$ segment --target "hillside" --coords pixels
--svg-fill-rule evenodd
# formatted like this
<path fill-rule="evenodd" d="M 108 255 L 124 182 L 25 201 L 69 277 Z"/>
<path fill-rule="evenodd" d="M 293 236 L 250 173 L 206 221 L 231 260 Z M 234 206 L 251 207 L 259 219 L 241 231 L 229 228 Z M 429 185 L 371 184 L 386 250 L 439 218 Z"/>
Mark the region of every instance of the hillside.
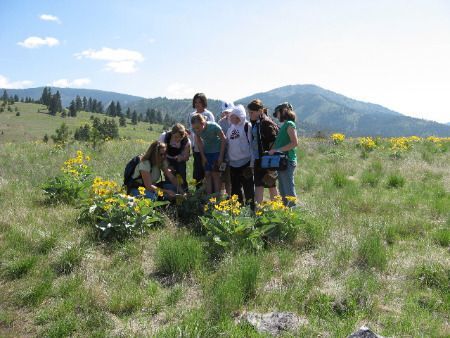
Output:
<path fill-rule="evenodd" d="M 45 134 L 49 136 L 55 133 L 55 131 L 63 122 L 69 127 L 69 131 L 72 133 L 79 127 L 86 124 L 91 124 L 91 117 L 97 117 L 103 120 L 104 118 L 111 119 L 115 119 L 118 124 L 120 122 L 118 117 L 113 118 L 102 114 L 91 113 L 82 111 L 78 113 L 76 118 L 70 117 L 62 118 L 60 115 L 52 116 L 48 114 L 45 106 L 39 104 L 23 103 L 18 102 L 12 106 L 12 112 L 5 111 L 0 113 L 0 144 L 12 142 L 19 143 L 42 140 Z M 142 139 L 149 143 L 155 136 L 155 132 L 161 132 L 161 126 L 140 122 L 136 125 L 129 124 L 125 127 L 119 127 L 119 136 L 134 139 Z M 16 106 L 21 116 L 16 116 Z"/>
<path fill-rule="evenodd" d="M 295 109 L 299 120 L 298 124 L 300 135 L 313 135 L 319 131 L 327 133 L 336 132 L 341 132 L 351 136 L 381 136 L 385 137 L 417 135 L 423 137 L 433 135 L 443 137 L 450 136 L 450 125 L 405 116 L 399 113 L 379 105 L 355 100 L 314 85 L 290 85 L 251 95 L 236 101 L 245 105 L 253 99 L 258 98 L 262 100 L 264 104 L 272 110 L 280 102 L 288 101 L 292 103 Z M 52 88 L 53 93 L 59 90 L 62 96 L 63 105 L 67 106 L 77 95 L 89 97 L 102 101 L 105 108 L 111 100 L 119 101 L 124 109 L 129 108 L 143 114 L 149 109 L 155 109 L 174 118 L 175 120 L 185 123 L 187 114 L 193 110 L 191 99 L 172 99 L 161 97 L 145 99 L 141 97 L 97 90 L 68 88 Z M 7 94 L 40 99 L 43 87 L 18 90 L 9 89 Z M 220 101 L 210 98 L 208 107 L 217 117 L 220 109 Z"/>
<path fill-rule="evenodd" d="M 340 146 L 320 139 L 300 139 L 295 182 L 300 204 L 293 212 L 269 210 L 261 216 L 250 216 L 240 207 L 216 215 L 222 226 L 214 229 L 228 229 L 229 238 L 252 238 L 247 243 L 255 243 L 259 230 L 247 228 L 256 217 L 265 222 L 264 217 L 278 226 L 289 224 L 291 236 L 280 242 L 268 236 L 266 245 L 257 250 L 240 251 L 238 244 L 219 249 L 213 232 L 205 231 L 198 216 L 203 209 L 202 200 L 192 195 L 183 204 L 160 208 L 153 216 L 162 216 L 163 222 L 122 241 L 103 238 L 96 222 L 79 217 L 105 208 L 106 221 L 125 228 L 131 224 L 120 212 L 142 212 L 123 203 L 110 207 L 121 194 L 98 196 L 73 204 L 48 202 L 41 187 L 62 173 L 61 168 L 68 159 L 77 159 L 79 149 L 92 175 L 84 189 L 92 192 L 98 177 L 120 183 L 125 165 L 132 155 L 145 151 L 147 144 L 138 140 L 109 141 L 96 151 L 87 144 L 75 142 L 61 149 L 41 142 L 5 143 L 0 146 L 0 337 L 270 337 L 238 318 L 252 313 L 289 312 L 300 318 L 299 327 L 290 332 L 282 332 L 281 337 L 347 337 L 364 324 L 383 337 L 449 337 L 449 286 L 450 202 L 449 181 L 450 143 L 437 144 L 424 140 L 416 142 L 399 157 L 393 159 L 388 140 L 381 140 L 377 147 L 363 156 L 356 140 L 346 139 Z M 216 225 L 210 213 L 205 213 L 208 224 Z M 64 185 L 60 190 L 72 192 L 72 185 Z"/>
<path fill-rule="evenodd" d="M 266 92 L 253 94 L 236 102 L 246 103 L 255 98 L 261 99 L 268 107 L 273 109 L 279 102 L 289 101 L 294 107 L 300 121 L 299 126 L 306 123 L 308 133 L 320 130 L 326 132 L 341 132 L 353 136 L 407 136 L 411 135 L 426 136 L 432 135 L 443 136 L 450 136 L 450 127 L 445 125 L 430 121 L 405 116 L 379 105 L 358 101 L 313 85 L 293 85 L 279 88 Z"/>
<path fill-rule="evenodd" d="M 78 94 L 82 99 L 85 95 L 87 98 L 92 97 L 92 99 L 96 99 L 102 101 L 104 107 L 112 101 L 119 101 L 123 106 L 142 99 L 142 97 L 119 93 L 99 90 L 92 89 L 72 88 L 68 88 L 50 87 L 53 94 L 59 91 L 61 95 L 61 100 L 64 107 L 69 106 L 71 100 L 75 99 Z M 17 95 L 21 98 L 30 97 L 35 100 L 40 99 L 43 91 L 44 87 L 36 87 L 38 88 L 18 89 L 6 89 L 9 96 Z M 4 89 L 0 89 L 2 93 Z"/>

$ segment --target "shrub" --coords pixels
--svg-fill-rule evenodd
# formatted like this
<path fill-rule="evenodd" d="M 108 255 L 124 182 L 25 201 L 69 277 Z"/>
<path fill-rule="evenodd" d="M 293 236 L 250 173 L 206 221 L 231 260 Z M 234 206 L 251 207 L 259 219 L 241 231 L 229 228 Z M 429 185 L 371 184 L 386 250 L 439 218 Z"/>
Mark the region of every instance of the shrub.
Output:
<path fill-rule="evenodd" d="M 107 240 L 111 239 L 122 240 L 130 236 L 138 234 L 144 234 L 147 229 L 162 222 L 162 217 L 157 208 L 168 203 L 165 201 L 153 201 L 145 197 L 145 188 L 139 188 L 141 195 L 134 197 L 121 193 L 119 188 L 116 182 L 103 180 L 99 177 L 95 177 L 91 189 L 92 196 L 88 204 L 84 206 L 79 219 L 80 221 L 93 223 L 100 238 Z"/>
<path fill-rule="evenodd" d="M 422 286 L 439 289 L 446 292 L 450 292 L 449 285 L 450 287 L 450 270 L 446 269 L 439 263 L 423 263 L 415 268 L 414 275 L 415 278 Z"/>
<path fill-rule="evenodd" d="M 450 245 L 450 227 L 448 228 L 444 228 L 438 229 L 434 232 L 433 236 L 433 240 L 441 246 L 446 248 L 447 247 Z"/>
<path fill-rule="evenodd" d="M 390 188 L 398 188 L 403 187 L 405 183 L 405 179 L 404 178 L 401 174 L 397 173 L 393 173 L 388 176 L 387 182 L 387 186 Z"/>
<path fill-rule="evenodd" d="M 167 275 L 174 275 L 178 277 L 182 277 L 198 269 L 204 260 L 203 248 L 200 241 L 188 235 L 180 235 L 176 236 L 172 235 L 165 235 L 159 241 L 155 253 L 155 259 L 156 269 L 160 274 Z"/>
<path fill-rule="evenodd" d="M 3 274 L 6 278 L 11 279 L 18 279 L 22 277 L 26 274 L 32 269 L 35 264 L 37 260 L 38 259 L 34 256 L 35 257 L 28 257 L 20 258 L 9 263 L 4 266 L 3 270 Z"/>
<path fill-rule="evenodd" d="M 335 133 L 331 135 L 331 138 L 333 142 L 333 144 L 338 145 L 343 143 L 345 139 L 345 135 L 340 133 Z"/>
<path fill-rule="evenodd" d="M 243 255 L 234 258 L 227 263 L 216 275 L 214 279 L 210 282 L 207 292 L 210 314 L 213 319 L 218 320 L 225 318 L 244 304 L 255 295 L 258 277 L 259 276 L 261 260 L 257 256 L 251 255 Z"/>
<path fill-rule="evenodd" d="M 70 274 L 76 267 L 80 265 L 83 255 L 81 248 L 77 247 L 69 247 L 62 253 L 52 265 L 55 272 L 60 275 L 63 274 Z"/>
<path fill-rule="evenodd" d="M 332 181 L 335 187 L 339 188 L 343 187 L 348 184 L 348 179 L 345 174 L 342 170 L 334 170 L 333 172 L 332 170 L 331 177 Z"/>
<path fill-rule="evenodd" d="M 379 270 L 384 270 L 387 264 L 387 256 L 386 249 L 382 242 L 381 237 L 377 232 L 372 231 L 367 234 L 367 236 L 360 241 L 357 254 L 357 260 L 359 265 L 364 268 L 375 268 Z"/>
<path fill-rule="evenodd" d="M 77 150 L 77 157 L 70 158 L 66 161 L 61 169 L 61 174 L 49 180 L 42 186 L 45 195 L 49 203 L 60 203 L 77 204 L 84 200 L 88 197 L 88 189 L 91 183 L 90 179 L 91 171 L 87 164 L 90 160 L 90 156 L 85 156 L 81 150 Z"/>

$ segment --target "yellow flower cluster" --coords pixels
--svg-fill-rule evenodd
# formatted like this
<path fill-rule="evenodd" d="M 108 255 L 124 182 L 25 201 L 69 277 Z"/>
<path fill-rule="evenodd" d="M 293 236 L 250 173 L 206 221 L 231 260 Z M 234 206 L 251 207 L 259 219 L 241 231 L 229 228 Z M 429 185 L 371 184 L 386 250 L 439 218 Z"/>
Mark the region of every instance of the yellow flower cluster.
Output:
<path fill-rule="evenodd" d="M 85 157 L 83 153 L 81 150 L 77 150 L 76 157 L 72 158 L 70 158 L 64 162 L 64 164 L 62 168 L 61 167 L 62 172 L 69 174 L 75 177 L 78 177 L 83 171 L 87 169 L 87 167 L 86 162 L 90 162 L 90 157 L 86 155 Z"/>
<path fill-rule="evenodd" d="M 441 138 L 434 136 L 428 136 L 426 140 L 433 143 L 438 144 L 444 143 L 446 142 L 450 142 L 450 137 L 442 138 Z"/>
<path fill-rule="evenodd" d="M 278 195 L 279 196 L 275 196 L 274 200 L 268 201 L 264 201 L 260 204 L 258 209 L 259 209 L 256 214 L 258 217 L 258 211 L 267 210 L 277 211 L 278 210 L 287 210 L 288 208 L 283 204 L 282 197 Z M 285 197 L 291 201 L 296 201 L 296 198 L 292 196 Z"/>
<path fill-rule="evenodd" d="M 359 144 L 364 150 L 369 151 L 370 151 L 376 148 L 376 144 L 372 138 L 373 137 L 363 137 L 359 139 Z"/>
<path fill-rule="evenodd" d="M 241 212 L 241 204 L 238 200 L 238 196 L 237 195 L 233 195 L 230 199 L 224 200 L 218 203 L 217 202 L 215 197 L 214 197 L 209 200 L 213 205 L 214 203 L 214 209 L 221 212 L 228 212 L 232 215 L 239 215 Z M 208 210 L 207 207 L 206 210 Z"/>
<path fill-rule="evenodd" d="M 401 151 L 406 151 L 410 149 L 411 147 L 411 143 L 410 138 L 402 137 L 399 137 L 395 138 L 391 138 L 389 139 L 391 147 L 391 151 L 392 150 L 396 152 Z"/>
<path fill-rule="evenodd" d="M 340 133 L 335 133 L 331 135 L 331 138 L 334 144 L 337 145 L 343 143 L 343 142 L 345 139 L 345 135 Z"/>
<path fill-rule="evenodd" d="M 102 180 L 102 178 L 100 177 L 96 177 L 91 187 L 92 192 L 96 195 L 98 196 L 102 196 L 111 195 L 117 192 L 120 190 L 116 182 L 112 181 Z"/>

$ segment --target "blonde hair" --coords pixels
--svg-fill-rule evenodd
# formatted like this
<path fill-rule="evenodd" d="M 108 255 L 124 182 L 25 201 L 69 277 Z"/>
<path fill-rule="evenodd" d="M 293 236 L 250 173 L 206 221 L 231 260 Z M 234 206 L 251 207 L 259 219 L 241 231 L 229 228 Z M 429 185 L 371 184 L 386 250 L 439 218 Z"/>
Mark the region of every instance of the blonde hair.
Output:
<path fill-rule="evenodd" d="M 204 124 L 206 123 L 206 119 L 205 118 L 202 114 L 196 113 L 191 118 L 191 125 L 199 123 Z"/>
<path fill-rule="evenodd" d="M 142 156 L 141 161 L 149 160 L 152 166 L 156 166 L 160 168 L 162 167 L 161 163 L 162 165 L 163 160 L 160 154 L 161 149 L 162 149 L 166 150 L 167 148 L 166 144 L 162 142 L 158 141 L 154 141 L 149 147 L 145 154 Z"/>
<path fill-rule="evenodd" d="M 171 131 L 172 135 L 178 133 L 182 135 L 182 138 L 186 137 L 187 134 L 186 129 L 183 124 L 179 123 L 177 123 L 172 127 Z"/>

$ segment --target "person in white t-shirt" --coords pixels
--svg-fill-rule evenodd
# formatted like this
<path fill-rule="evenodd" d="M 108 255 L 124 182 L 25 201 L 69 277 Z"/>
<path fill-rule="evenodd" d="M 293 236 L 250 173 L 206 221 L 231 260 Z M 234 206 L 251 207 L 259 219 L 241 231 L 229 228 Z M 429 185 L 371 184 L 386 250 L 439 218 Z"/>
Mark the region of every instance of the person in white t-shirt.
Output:
<path fill-rule="evenodd" d="M 207 109 L 207 99 L 204 93 L 196 93 L 193 98 L 193 107 L 195 111 L 189 114 L 187 121 L 187 128 L 190 134 L 191 146 L 192 144 L 194 161 L 193 166 L 193 179 L 197 181 L 196 189 L 200 188 L 205 175 L 204 166 L 203 168 L 202 159 L 198 147 L 195 143 L 195 134 L 192 129 L 191 119 L 196 113 L 200 114 L 204 117 L 206 121 L 215 122 L 214 115 Z"/>

